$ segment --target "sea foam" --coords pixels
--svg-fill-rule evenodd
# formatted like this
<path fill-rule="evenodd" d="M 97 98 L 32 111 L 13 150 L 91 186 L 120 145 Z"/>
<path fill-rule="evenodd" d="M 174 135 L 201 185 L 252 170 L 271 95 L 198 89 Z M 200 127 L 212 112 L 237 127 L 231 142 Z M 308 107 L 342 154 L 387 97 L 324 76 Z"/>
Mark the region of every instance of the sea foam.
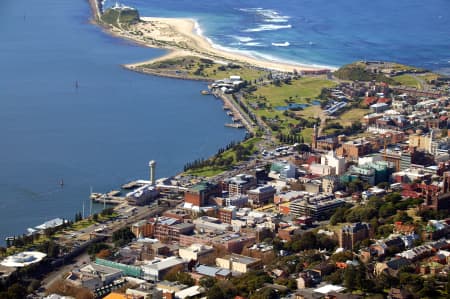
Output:
<path fill-rule="evenodd" d="M 264 22 L 275 23 L 287 23 L 290 18 L 290 16 L 281 15 L 280 13 L 275 10 L 271 9 L 255 8 L 244 8 L 238 10 L 249 13 L 253 13 L 262 17 Z"/>
<path fill-rule="evenodd" d="M 237 40 L 242 43 L 247 43 L 253 41 L 254 39 L 250 37 L 240 36 L 233 36 L 235 35 L 231 36 L 233 38 Z"/>
<path fill-rule="evenodd" d="M 290 46 L 290 43 L 286 41 L 287 42 L 279 43 L 274 43 L 276 42 L 270 43 L 273 45 L 271 46 L 282 47 L 286 47 Z"/>
<path fill-rule="evenodd" d="M 282 58 L 266 54 L 263 54 L 259 52 L 251 50 L 245 50 L 233 48 L 228 47 L 217 44 L 211 39 L 203 34 L 203 30 L 197 20 L 193 19 L 194 23 L 194 29 L 197 34 L 202 37 L 205 38 L 212 47 L 219 50 L 231 53 L 234 53 L 257 59 L 261 59 L 267 61 L 283 63 L 294 65 L 303 66 L 307 66 L 334 70 L 338 67 L 305 63 L 301 63 L 301 62 L 282 59 Z M 290 28 L 293 26 L 289 25 L 284 26 L 270 25 L 269 24 L 264 26 L 277 27 L 283 27 Z M 243 45 L 252 46 L 264 46 L 261 44 L 257 45 L 250 42 Z M 275 28 L 270 30 L 276 30 Z"/>
<path fill-rule="evenodd" d="M 243 30 L 243 32 L 256 32 L 267 31 L 271 31 L 283 29 L 288 29 L 292 28 L 292 25 L 288 24 L 289 25 L 282 25 L 266 24 L 262 24 L 255 28 L 251 28 Z"/>
<path fill-rule="evenodd" d="M 264 45 L 258 42 L 249 42 L 247 43 L 243 43 L 243 45 L 247 46 L 260 47 Z"/>

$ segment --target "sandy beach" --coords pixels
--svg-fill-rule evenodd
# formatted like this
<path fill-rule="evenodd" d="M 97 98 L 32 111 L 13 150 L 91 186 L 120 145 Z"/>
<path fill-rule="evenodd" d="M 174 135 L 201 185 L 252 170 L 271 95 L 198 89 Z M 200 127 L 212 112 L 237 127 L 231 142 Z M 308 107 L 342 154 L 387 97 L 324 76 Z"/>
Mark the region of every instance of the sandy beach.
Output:
<path fill-rule="evenodd" d="M 211 59 L 218 62 L 228 63 L 231 62 L 246 64 L 257 67 L 287 72 L 298 71 L 305 71 L 320 70 L 317 68 L 298 64 L 290 64 L 279 62 L 259 59 L 242 54 L 215 48 L 207 39 L 196 32 L 196 22 L 190 19 L 172 18 L 141 17 L 141 22 L 137 23 L 126 30 L 112 27 L 111 31 L 115 34 L 122 37 L 128 38 L 145 45 L 151 47 L 163 48 L 173 50 L 166 55 L 147 61 L 126 65 L 129 68 L 135 68 L 141 65 L 176 57 L 192 55 Z"/>

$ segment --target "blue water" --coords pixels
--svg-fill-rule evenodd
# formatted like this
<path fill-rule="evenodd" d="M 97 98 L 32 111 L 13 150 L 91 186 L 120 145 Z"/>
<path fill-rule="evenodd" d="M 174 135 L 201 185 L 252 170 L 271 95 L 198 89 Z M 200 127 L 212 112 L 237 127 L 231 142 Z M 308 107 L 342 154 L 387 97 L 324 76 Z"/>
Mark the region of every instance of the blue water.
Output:
<path fill-rule="evenodd" d="M 88 211 L 88 198 L 91 186 L 96 192 L 106 192 L 132 179 L 148 177 L 148 160 L 157 160 L 157 177 L 166 177 L 180 172 L 187 161 L 209 156 L 231 141 L 242 139 L 244 131 L 223 127 L 230 119 L 223 111 L 221 102 L 210 96 L 199 95 L 206 83 L 185 81 L 148 76 L 128 71 L 120 67 L 121 63 L 135 62 L 161 55 L 164 51 L 140 47 L 109 36 L 88 22 L 90 11 L 86 1 L 43 0 L 39 1 L 15 0 L 1 0 L 0 5 L 0 26 L 1 30 L 0 61 L 0 245 L 6 236 L 17 234 L 54 217 L 73 217 L 76 211 L 81 211 L 83 200 Z M 62 178 L 65 184 L 62 189 L 59 184 Z M 74 87 L 78 79 L 79 89 Z"/>
<path fill-rule="evenodd" d="M 292 110 L 299 109 L 304 109 L 308 107 L 310 105 L 308 104 L 303 104 L 291 103 L 286 106 L 277 106 L 276 105 L 275 110 L 282 111 L 286 111 L 292 109 Z"/>
<path fill-rule="evenodd" d="M 450 0 L 400 0 L 396 1 L 386 0 L 369 1 L 345 0 L 267 0 L 263 1 L 249 0 L 244 1 L 232 0 L 221 1 L 169 0 L 121 0 L 126 4 L 138 8 L 142 15 L 149 16 L 189 17 L 197 19 L 201 26 L 204 34 L 216 44 L 225 47 L 244 51 L 255 56 L 317 65 L 338 66 L 358 60 L 378 60 L 395 61 L 427 68 L 437 71 L 450 72 Z"/>

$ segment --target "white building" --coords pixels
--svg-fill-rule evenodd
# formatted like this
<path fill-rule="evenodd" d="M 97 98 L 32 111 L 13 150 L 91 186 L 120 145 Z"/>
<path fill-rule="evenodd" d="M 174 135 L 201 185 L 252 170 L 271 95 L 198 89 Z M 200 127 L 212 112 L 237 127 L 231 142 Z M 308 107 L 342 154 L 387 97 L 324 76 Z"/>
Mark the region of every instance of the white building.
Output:
<path fill-rule="evenodd" d="M 294 178 L 296 177 L 296 169 L 295 165 L 292 164 L 287 162 L 274 162 L 271 167 L 271 173 L 268 175 L 273 178 L 285 179 Z"/>
<path fill-rule="evenodd" d="M 186 248 L 180 248 L 179 251 L 179 256 L 184 260 L 189 262 L 193 260 L 197 261 L 202 257 L 211 253 L 215 251 L 214 250 L 212 246 L 210 246 L 199 244 L 192 244 L 192 245 Z"/>
<path fill-rule="evenodd" d="M 329 166 L 334 168 L 334 173 L 331 174 L 339 175 L 343 174 L 345 170 L 345 158 L 343 157 L 338 157 L 334 151 L 331 151 L 326 155 L 321 156 L 321 165 L 324 165 Z"/>
<path fill-rule="evenodd" d="M 309 169 L 312 174 L 317 175 L 324 176 L 328 175 L 332 175 L 336 172 L 335 171 L 334 167 L 329 166 L 316 163 L 312 163 Z"/>
<path fill-rule="evenodd" d="M 177 267 L 184 268 L 184 261 L 177 257 L 172 256 L 164 259 L 159 259 L 157 258 L 142 266 L 142 270 L 144 274 L 144 279 L 153 281 L 157 281 L 163 279 L 164 275 L 173 268 Z"/>

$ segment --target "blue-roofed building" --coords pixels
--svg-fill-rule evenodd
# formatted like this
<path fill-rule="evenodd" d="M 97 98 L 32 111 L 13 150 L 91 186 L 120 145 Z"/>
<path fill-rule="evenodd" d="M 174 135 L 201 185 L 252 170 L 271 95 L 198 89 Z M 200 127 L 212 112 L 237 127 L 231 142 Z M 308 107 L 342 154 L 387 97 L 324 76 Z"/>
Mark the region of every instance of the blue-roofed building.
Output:
<path fill-rule="evenodd" d="M 205 265 L 200 265 L 196 267 L 195 272 L 200 275 L 202 276 L 206 276 L 215 278 L 220 279 L 226 279 L 232 276 L 232 272 L 230 270 L 218 267 L 209 266 Z"/>

